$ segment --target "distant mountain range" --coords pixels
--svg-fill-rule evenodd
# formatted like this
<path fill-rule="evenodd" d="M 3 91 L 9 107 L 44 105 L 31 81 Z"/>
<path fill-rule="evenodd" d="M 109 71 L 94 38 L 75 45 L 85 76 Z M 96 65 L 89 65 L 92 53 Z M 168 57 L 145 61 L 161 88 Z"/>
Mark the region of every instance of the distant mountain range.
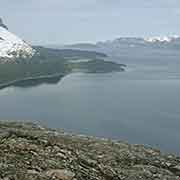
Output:
<path fill-rule="evenodd" d="M 144 48 L 146 47 L 151 48 L 149 47 L 156 48 L 180 48 L 180 37 L 178 36 L 173 36 L 171 37 L 158 37 L 140 38 L 129 37 L 125 38 L 118 38 L 114 40 L 110 40 L 103 42 L 99 42 L 94 44 L 88 43 L 83 43 L 68 45 L 63 46 L 64 49 L 64 47 L 68 48 L 77 49 L 96 50 L 97 49 L 102 50 L 105 48 L 117 49 L 122 48 L 135 48 L 139 47 Z"/>
<path fill-rule="evenodd" d="M 110 40 L 102 42 L 92 43 L 82 43 L 67 45 L 62 46 L 58 45 L 51 45 L 47 46 L 50 47 L 62 49 L 67 48 L 67 49 L 82 50 L 94 51 L 104 53 L 108 55 L 110 57 L 117 58 L 121 59 L 121 62 L 126 63 L 126 60 L 131 59 L 138 59 L 145 60 L 145 59 L 150 61 L 153 59 L 157 59 L 162 58 L 166 59 L 171 60 L 180 56 L 180 37 L 176 36 L 171 36 L 173 37 L 161 37 L 139 38 L 130 37 L 126 38 L 118 38 L 114 40 Z"/>

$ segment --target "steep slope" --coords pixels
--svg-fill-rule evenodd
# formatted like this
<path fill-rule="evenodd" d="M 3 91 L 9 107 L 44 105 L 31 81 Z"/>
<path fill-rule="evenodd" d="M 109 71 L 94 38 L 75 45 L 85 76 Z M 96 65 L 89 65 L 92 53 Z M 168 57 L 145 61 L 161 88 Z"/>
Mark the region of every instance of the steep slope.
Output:
<path fill-rule="evenodd" d="M 3 22 L 1 18 L 0 19 L 0 26 L 8 30 L 8 28 Z"/>
<path fill-rule="evenodd" d="M 24 41 L 12 33 L 8 31 L 7 26 L 4 25 L 1 19 L 0 20 L 0 63 L 11 62 L 17 62 L 15 61 L 19 58 L 23 59 L 30 58 L 35 54 L 35 50 L 29 45 Z"/>

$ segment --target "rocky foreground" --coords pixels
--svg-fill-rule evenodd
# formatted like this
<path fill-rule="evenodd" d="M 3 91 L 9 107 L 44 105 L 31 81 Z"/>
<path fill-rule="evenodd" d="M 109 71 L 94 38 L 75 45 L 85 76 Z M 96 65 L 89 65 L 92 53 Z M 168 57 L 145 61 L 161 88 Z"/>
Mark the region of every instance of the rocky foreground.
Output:
<path fill-rule="evenodd" d="M 30 123 L 4 122 L 0 122 L 0 180 L 180 180 L 180 158 L 173 155 L 164 155 L 160 153 L 160 151 L 148 148 L 141 145 L 132 145 L 122 142 L 83 136 L 78 136 L 64 133 L 64 132 L 47 129 Z"/>

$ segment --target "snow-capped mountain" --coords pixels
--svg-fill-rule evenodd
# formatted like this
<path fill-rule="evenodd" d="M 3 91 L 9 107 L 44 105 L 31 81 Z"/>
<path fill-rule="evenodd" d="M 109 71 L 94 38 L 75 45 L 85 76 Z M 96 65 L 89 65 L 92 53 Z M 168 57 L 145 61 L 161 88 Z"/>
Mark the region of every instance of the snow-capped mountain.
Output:
<path fill-rule="evenodd" d="M 164 43 L 166 45 L 175 43 L 180 41 L 180 37 L 175 35 L 176 36 L 172 36 L 156 37 L 140 38 L 131 37 L 127 38 L 120 38 L 110 41 L 102 42 L 98 42 L 97 45 L 110 44 L 113 45 L 111 44 L 118 45 L 125 45 L 125 44 L 130 46 L 131 47 L 135 47 L 137 45 L 141 45 L 146 46 L 146 45 L 148 46 L 154 44 L 154 45 L 158 44 L 156 45 L 162 45 L 163 47 Z"/>
<path fill-rule="evenodd" d="M 14 62 L 19 58 L 23 59 L 30 58 L 35 54 L 35 50 L 29 45 L 24 41 L 9 31 L 6 25 L 5 26 L 0 18 L 0 63 L 10 62 Z"/>
<path fill-rule="evenodd" d="M 180 37 L 178 36 L 173 36 L 171 37 L 153 37 L 147 38 L 125 37 L 121 37 L 113 40 L 103 41 L 93 44 L 82 44 L 84 43 L 61 46 L 48 46 L 50 47 L 59 48 L 61 49 L 66 48 L 79 50 L 83 50 L 94 51 L 104 53 L 108 55 L 110 57 L 117 57 L 122 59 L 120 60 L 135 59 L 141 60 L 148 59 L 158 59 L 164 57 L 162 58 L 167 59 L 169 58 L 171 60 L 180 56 Z M 126 63 L 125 60 L 124 63 Z"/>
<path fill-rule="evenodd" d="M 175 41 L 180 38 L 179 36 L 175 35 L 173 36 L 171 36 L 167 37 L 169 36 L 159 37 L 154 37 L 144 38 L 144 41 L 152 43 L 158 43 L 156 42 L 165 43 L 170 43 L 174 41 Z"/>
<path fill-rule="evenodd" d="M 102 42 L 98 42 L 94 44 L 82 44 L 84 43 L 68 45 L 67 45 L 63 47 L 73 49 L 90 50 L 98 51 L 102 52 L 117 51 L 124 49 L 137 49 L 137 48 L 141 50 L 146 48 L 151 49 L 177 49 L 175 50 L 180 49 L 180 37 L 178 36 L 165 37 L 152 37 L 144 38 L 128 37 L 124 37 L 118 38 L 114 40 L 110 40 Z"/>

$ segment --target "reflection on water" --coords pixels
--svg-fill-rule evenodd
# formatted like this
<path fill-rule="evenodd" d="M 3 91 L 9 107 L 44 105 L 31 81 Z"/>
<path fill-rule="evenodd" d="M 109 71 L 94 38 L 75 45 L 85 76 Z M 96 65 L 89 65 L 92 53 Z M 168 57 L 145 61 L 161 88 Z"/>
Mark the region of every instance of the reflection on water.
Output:
<path fill-rule="evenodd" d="M 20 81 L 14 84 L 13 86 L 18 87 L 20 87 L 25 88 L 38 86 L 44 84 L 55 84 L 59 83 L 59 82 L 62 78 L 64 76 L 59 76 L 55 77 L 51 77 L 47 78 L 49 77 L 45 78 L 35 79 L 30 80 Z"/>
<path fill-rule="evenodd" d="M 18 81 L 7 85 L 1 86 L 0 89 L 2 89 L 7 88 L 12 86 L 13 87 L 18 87 L 25 88 L 34 87 L 44 84 L 56 84 L 64 77 L 62 76 L 55 76 L 53 77 L 45 77 L 37 79 L 31 79 Z"/>

